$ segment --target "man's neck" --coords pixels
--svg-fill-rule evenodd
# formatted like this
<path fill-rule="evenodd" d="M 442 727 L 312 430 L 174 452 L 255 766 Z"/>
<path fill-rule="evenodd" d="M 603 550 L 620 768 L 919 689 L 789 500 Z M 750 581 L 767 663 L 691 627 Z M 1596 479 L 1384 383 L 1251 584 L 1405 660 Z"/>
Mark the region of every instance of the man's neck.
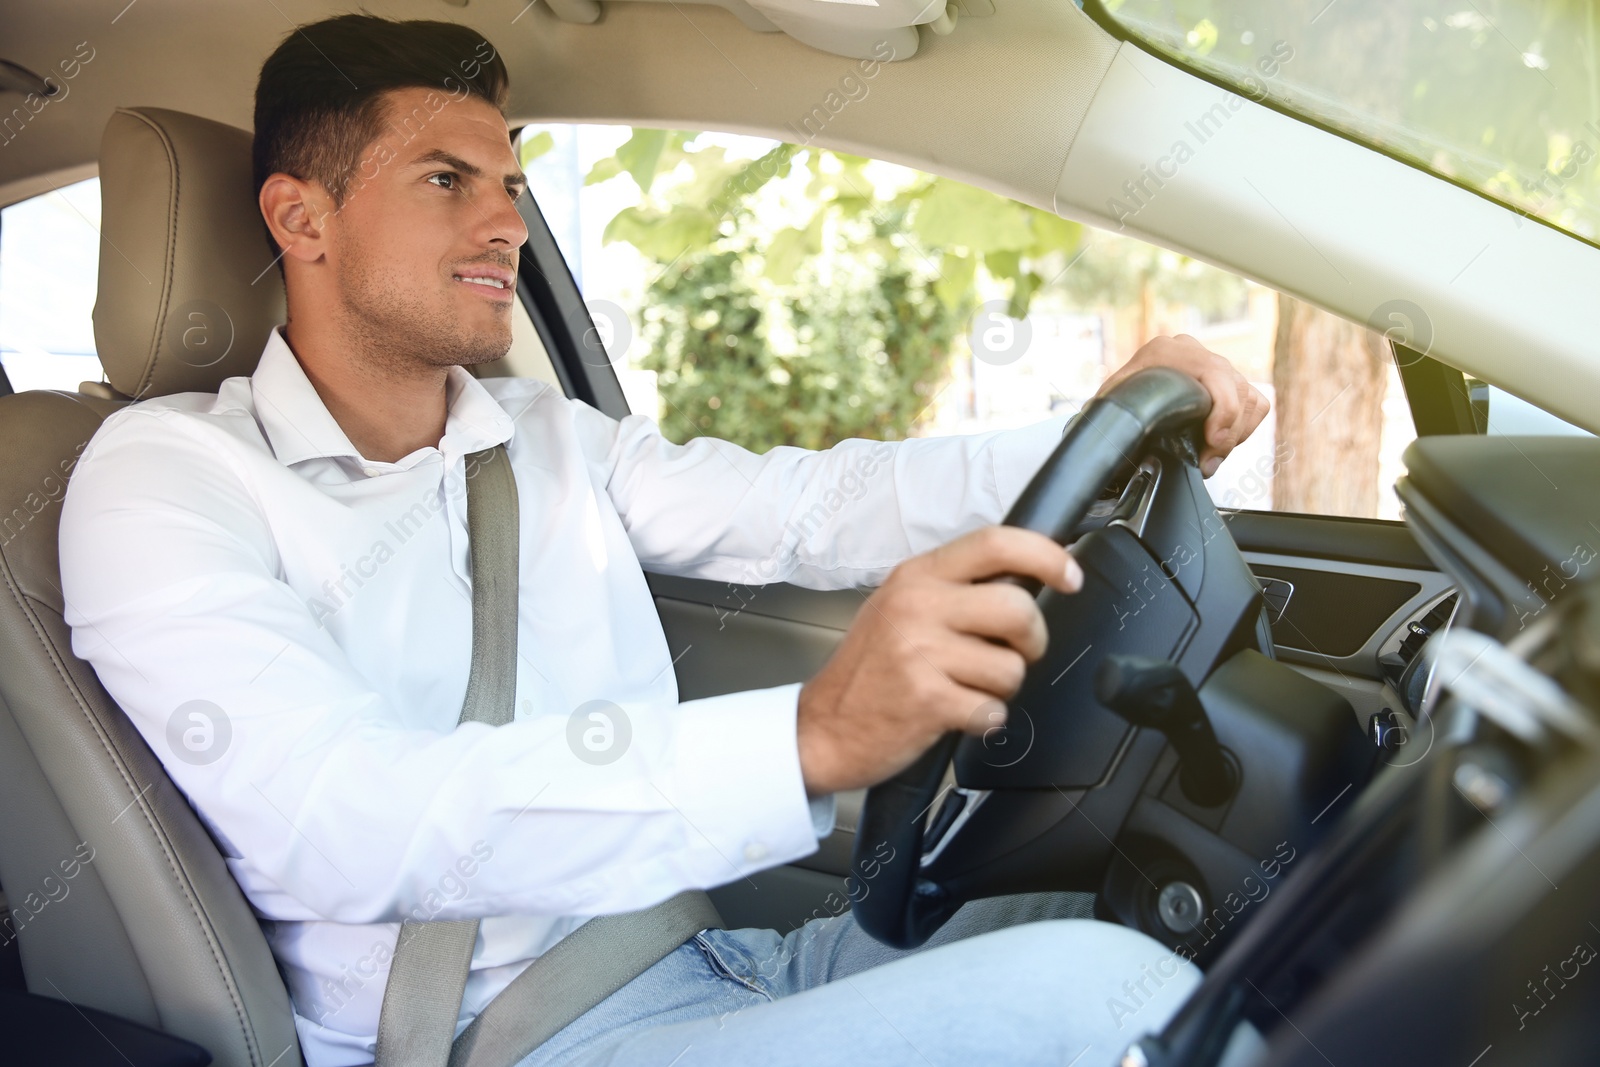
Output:
<path fill-rule="evenodd" d="M 364 459 L 394 463 L 422 447 L 437 447 L 444 434 L 447 416 L 448 367 L 416 362 L 405 364 L 356 350 L 354 346 L 307 337 L 295 330 L 292 321 L 283 331 L 286 342 L 331 415 Z"/>

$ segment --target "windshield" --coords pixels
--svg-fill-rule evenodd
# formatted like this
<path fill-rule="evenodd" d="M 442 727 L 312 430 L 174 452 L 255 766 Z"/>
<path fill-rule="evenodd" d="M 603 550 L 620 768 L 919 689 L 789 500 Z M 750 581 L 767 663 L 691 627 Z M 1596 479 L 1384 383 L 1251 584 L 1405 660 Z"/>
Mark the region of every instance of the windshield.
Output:
<path fill-rule="evenodd" d="M 1301 114 L 1593 241 L 1600 233 L 1600 81 L 1596 72 L 1597 0 L 1100 0 L 1101 13 L 1155 50 L 1237 88 L 1254 99 L 1270 99 L 1287 110 Z"/>

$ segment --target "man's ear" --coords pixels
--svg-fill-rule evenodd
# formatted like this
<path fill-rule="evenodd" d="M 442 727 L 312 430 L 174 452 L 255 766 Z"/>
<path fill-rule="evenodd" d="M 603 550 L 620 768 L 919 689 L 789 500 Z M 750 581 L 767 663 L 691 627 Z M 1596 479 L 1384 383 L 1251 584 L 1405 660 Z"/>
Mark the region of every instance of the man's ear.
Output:
<path fill-rule="evenodd" d="M 284 255 L 310 264 L 319 260 L 327 253 L 329 229 L 336 211 L 331 198 L 319 183 L 305 181 L 278 171 L 266 178 L 259 195 L 259 206 L 267 225 Z"/>

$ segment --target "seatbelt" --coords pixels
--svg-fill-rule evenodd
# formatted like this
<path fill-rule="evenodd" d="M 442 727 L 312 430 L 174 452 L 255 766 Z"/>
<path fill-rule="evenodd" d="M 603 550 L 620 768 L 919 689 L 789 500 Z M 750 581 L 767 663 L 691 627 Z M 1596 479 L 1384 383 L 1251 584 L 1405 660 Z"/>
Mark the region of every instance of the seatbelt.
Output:
<path fill-rule="evenodd" d="M 485 1007 L 455 1042 L 448 1067 L 511 1067 L 573 1021 L 705 928 L 722 928 L 723 921 L 707 894 L 691 889 L 643 911 L 592 918 L 539 957 Z"/>
<path fill-rule="evenodd" d="M 724 925 L 707 895 L 695 889 L 638 912 L 592 918 L 535 960 L 478 1015 L 457 1040 L 453 1039 L 480 921 L 403 921 L 380 1011 L 375 1067 L 510 1067 L 556 1033 L 700 931 Z M 472 579 L 473 639 L 469 679 L 460 722 L 508 723 L 514 718 L 519 564 L 518 492 L 504 444 L 468 455 L 467 513 Z"/>

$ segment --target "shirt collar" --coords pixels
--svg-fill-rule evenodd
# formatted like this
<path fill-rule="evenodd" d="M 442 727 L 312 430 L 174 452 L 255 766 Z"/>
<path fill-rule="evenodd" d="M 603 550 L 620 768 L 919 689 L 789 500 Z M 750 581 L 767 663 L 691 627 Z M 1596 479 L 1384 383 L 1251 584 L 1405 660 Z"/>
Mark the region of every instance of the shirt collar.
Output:
<path fill-rule="evenodd" d="M 281 327 L 273 327 L 251 382 L 257 415 L 276 458 L 287 467 L 312 458 L 348 457 L 366 465 L 374 464 L 359 453 L 325 405 L 281 333 Z M 462 366 L 448 366 L 446 428 L 438 448 L 448 456 L 479 451 L 512 440 L 514 421 L 476 377 Z"/>

